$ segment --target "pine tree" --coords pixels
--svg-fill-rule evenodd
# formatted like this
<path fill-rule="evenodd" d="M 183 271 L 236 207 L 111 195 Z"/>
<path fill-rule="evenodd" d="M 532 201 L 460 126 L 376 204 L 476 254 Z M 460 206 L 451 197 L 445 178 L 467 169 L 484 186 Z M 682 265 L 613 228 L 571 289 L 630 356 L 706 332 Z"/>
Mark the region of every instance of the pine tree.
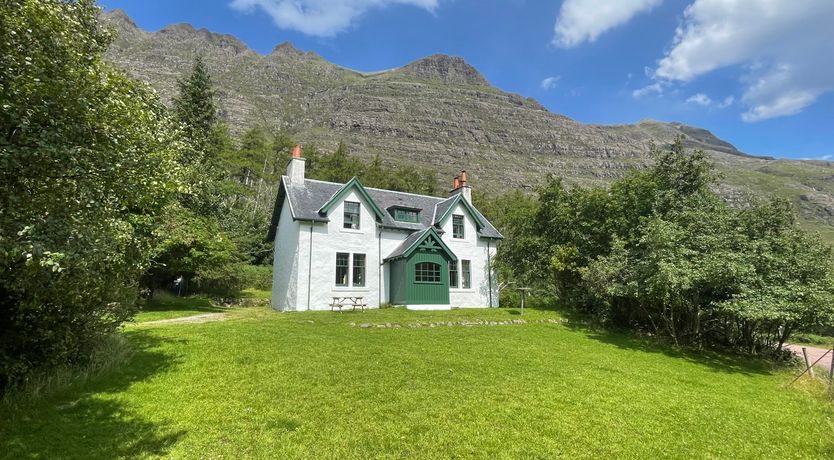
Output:
<path fill-rule="evenodd" d="M 191 164 L 210 163 L 217 158 L 222 142 L 221 138 L 222 128 L 214 98 L 215 94 L 210 75 L 202 57 L 196 56 L 191 73 L 186 79 L 178 80 L 179 94 L 174 100 L 174 111 L 175 117 L 181 124 L 186 136 L 190 139 L 194 149 L 192 157 L 185 160 Z"/>

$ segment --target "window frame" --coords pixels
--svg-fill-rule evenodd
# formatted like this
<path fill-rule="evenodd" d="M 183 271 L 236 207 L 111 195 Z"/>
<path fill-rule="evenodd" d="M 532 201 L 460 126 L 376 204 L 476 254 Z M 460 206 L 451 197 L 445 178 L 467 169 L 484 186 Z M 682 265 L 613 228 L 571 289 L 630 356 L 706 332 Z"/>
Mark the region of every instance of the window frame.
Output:
<path fill-rule="evenodd" d="M 343 229 L 352 230 L 361 230 L 361 205 L 359 202 L 351 201 L 344 201 L 343 206 Z M 356 209 L 354 213 L 352 209 L 349 213 L 348 208 L 349 205 L 353 206 L 355 205 Z"/>
<path fill-rule="evenodd" d="M 394 220 L 399 222 L 414 223 L 419 223 L 419 215 L 420 211 L 415 209 L 397 207 L 393 209 L 393 216 Z M 409 216 L 407 218 L 404 216 Z"/>
<path fill-rule="evenodd" d="M 459 287 L 459 274 L 458 265 L 459 265 L 457 260 L 449 262 L 449 287 L 456 289 Z"/>
<path fill-rule="evenodd" d="M 441 264 L 434 262 L 425 261 L 427 262 L 419 262 L 414 265 L 414 284 L 442 284 L 442 273 Z M 421 268 L 421 266 L 431 266 L 431 270 L 425 268 Z M 425 278 L 427 274 L 431 274 L 431 280 Z M 424 279 L 420 280 L 421 274 Z"/>
<path fill-rule="evenodd" d="M 465 239 L 465 217 L 460 214 L 452 214 L 452 233 L 453 239 Z"/>
<path fill-rule="evenodd" d="M 366 287 L 366 276 L 367 258 L 366 254 L 362 253 L 353 253 L 351 257 L 351 286 L 356 287 Z M 357 283 L 357 269 L 361 269 L 361 276 L 358 277 L 361 279 L 361 284 Z M 357 266 L 357 256 L 361 257 L 362 264 Z"/>
<path fill-rule="evenodd" d="M 350 253 L 338 252 L 336 254 L 335 269 L 335 287 L 345 287 L 349 286 L 350 278 L 349 280 L 350 268 Z M 339 281 L 340 277 L 340 269 L 344 269 L 344 283 L 341 285 Z M 345 264 L 340 266 L 340 256 L 345 256 L 344 259 Z"/>
<path fill-rule="evenodd" d="M 462 289 L 472 289 L 471 270 L 471 260 L 461 260 L 461 285 Z"/>

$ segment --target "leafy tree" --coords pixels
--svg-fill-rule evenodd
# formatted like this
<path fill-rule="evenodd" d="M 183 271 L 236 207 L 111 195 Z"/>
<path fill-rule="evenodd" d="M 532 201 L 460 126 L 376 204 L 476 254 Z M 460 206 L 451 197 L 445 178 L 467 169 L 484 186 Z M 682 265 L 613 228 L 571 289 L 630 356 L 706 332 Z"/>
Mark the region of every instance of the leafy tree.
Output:
<path fill-rule="evenodd" d="M 682 345 L 734 347 L 752 351 L 781 347 L 792 331 L 834 324 L 834 288 L 831 249 L 797 227 L 791 205 L 778 199 L 765 203 L 750 203 L 747 210 L 732 209 L 711 190 L 716 178 L 712 165 L 703 152 L 686 153 L 680 138 L 666 151 L 655 150 L 657 161 L 653 169 L 631 173 L 607 189 L 565 188 L 559 179 L 550 178 L 538 188 L 536 204 L 520 209 L 513 220 L 532 224 L 509 223 L 506 231 L 508 238 L 500 248 L 498 261 L 513 277 L 557 294 L 561 302 L 610 324 L 647 331 Z"/>
<path fill-rule="evenodd" d="M 173 281 L 181 277 L 193 288 L 211 291 L 233 290 L 236 270 L 241 258 L 234 240 L 221 228 L 220 221 L 228 214 L 230 189 L 223 166 L 222 153 L 232 148 L 232 141 L 223 123 L 219 120 L 210 76 L 203 60 L 197 56 L 190 74 L 179 82 L 179 95 L 175 97 L 173 115 L 180 125 L 188 146 L 187 152 L 183 158 L 184 186 L 176 201 L 167 206 L 164 214 L 165 222 L 159 230 L 159 244 L 153 265 L 143 277 L 143 283 L 153 292 L 156 288 L 170 286 Z"/>
<path fill-rule="evenodd" d="M 137 280 L 152 258 L 159 215 L 180 185 L 178 161 L 185 146 L 154 91 L 132 80 L 103 61 L 102 56 L 114 34 L 99 25 L 94 1 L 11 0 L 0 3 L 0 53 L 3 57 L 0 79 L 0 222 L 0 389 L 25 378 L 35 369 L 83 361 L 99 340 L 133 315 Z"/>

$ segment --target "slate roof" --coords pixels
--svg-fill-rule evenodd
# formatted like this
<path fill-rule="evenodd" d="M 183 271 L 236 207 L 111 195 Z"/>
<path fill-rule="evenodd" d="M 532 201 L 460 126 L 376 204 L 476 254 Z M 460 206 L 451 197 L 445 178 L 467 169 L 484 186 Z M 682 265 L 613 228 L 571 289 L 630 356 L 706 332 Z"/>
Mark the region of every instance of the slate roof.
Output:
<path fill-rule="evenodd" d="M 396 248 L 386 258 L 386 260 L 396 258 L 401 256 L 416 242 L 422 238 L 429 229 L 427 228 L 421 231 L 417 231 L 411 234 Z"/>
<path fill-rule="evenodd" d="M 365 187 L 366 192 L 383 211 L 382 226 L 386 228 L 399 229 L 417 233 L 437 224 L 456 196 L 443 198 Z M 322 206 L 342 188 L 344 184 L 306 179 L 303 185 L 291 185 L 287 176 L 283 176 L 273 212 L 272 220 L 267 238 L 269 242 L 273 240 L 280 216 L 281 208 L 285 199 L 289 199 L 290 209 L 294 219 L 318 222 L 329 222 L 328 216 L 318 213 Z M 409 223 L 393 220 L 393 209 L 397 207 L 419 209 L 419 223 Z M 499 239 L 503 238 L 499 231 L 476 210 L 485 225 L 479 232 L 480 237 Z"/>
<path fill-rule="evenodd" d="M 411 234 L 396 248 L 384 259 L 386 261 L 407 255 L 411 248 L 422 240 L 429 234 L 433 233 L 438 238 L 438 242 L 440 246 L 452 260 L 458 260 L 455 255 L 442 240 L 436 229 L 430 227 L 420 231 L 418 231 Z"/>

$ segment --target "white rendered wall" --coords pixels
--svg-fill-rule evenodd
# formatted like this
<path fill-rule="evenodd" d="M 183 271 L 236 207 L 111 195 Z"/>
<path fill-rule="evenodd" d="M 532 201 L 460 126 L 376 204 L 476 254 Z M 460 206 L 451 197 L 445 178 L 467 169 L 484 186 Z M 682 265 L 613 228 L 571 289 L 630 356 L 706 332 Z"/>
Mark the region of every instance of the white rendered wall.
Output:
<path fill-rule="evenodd" d="M 299 263 L 298 247 L 300 226 L 298 222 L 293 221 L 289 207 L 289 200 L 285 199 L 281 212 L 278 227 L 275 234 L 272 297 L 271 302 L 273 308 L 280 310 L 295 310 L 297 303 L 297 284 Z"/>
<path fill-rule="evenodd" d="M 312 269 L 308 284 L 307 273 L 310 250 L 309 231 L 309 224 L 302 224 L 302 234 L 299 240 L 299 254 L 303 261 L 299 263 L 301 275 L 298 279 L 299 309 L 304 310 L 308 309 L 307 296 L 309 286 L 310 297 L 309 310 L 328 310 L 333 297 L 363 297 L 368 306 L 374 308 L 387 301 L 386 279 L 380 264 L 387 254 L 391 253 L 408 235 L 404 232 L 384 231 L 380 241 L 376 219 L 368 204 L 355 191 L 351 191 L 328 213 L 329 223 L 314 225 L 312 248 Z M 343 228 L 344 211 L 343 207 L 344 201 L 360 202 L 360 229 L 356 230 Z M 348 286 L 336 286 L 336 252 L 351 253 Z M 356 253 L 366 254 L 365 287 L 353 286 L 353 256 Z"/>
<path fill-rule="evenodd" d="M 452 307 L 490 307 L 490 276 L 492 276 L 492 307 L 498 307 L 498 293 L 496 280 L 493 273 L 489 273 L 488 262 L 494 259 L 496 251 L 495 240 L 491 241 L 478 237 L 475 222 L 464 206 L 459 203 L 452 213 L 464 216 L 464 239 L 457 239 L 453 237 L 453 217 L 449 218 L 443 226 L 444 233 L 442 239 L 458 258 L 458 276 L 459 280 L 457 288 L 450 288 L 450 303 Z M 471 282 L 471 288 L 463 289 L 462 265 L 461 260 L 470 260 Z"/>

